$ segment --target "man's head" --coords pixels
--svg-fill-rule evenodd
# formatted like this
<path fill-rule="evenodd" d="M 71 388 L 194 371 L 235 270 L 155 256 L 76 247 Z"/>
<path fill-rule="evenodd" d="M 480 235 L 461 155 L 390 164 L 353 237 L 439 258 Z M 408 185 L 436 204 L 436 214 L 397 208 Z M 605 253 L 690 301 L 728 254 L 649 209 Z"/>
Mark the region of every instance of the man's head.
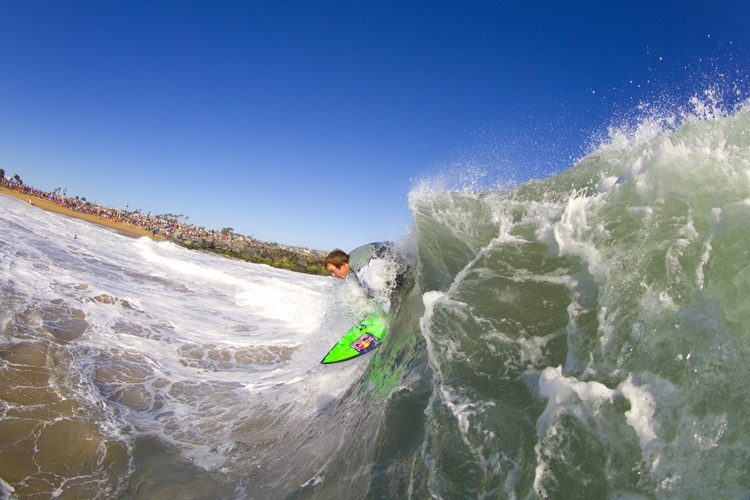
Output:
<path fill-rule="evenodd" d="M 327 256 L 325 260 L 325 269 L 330 272 L 333 277 L 344 279 L 348 275 L 349 269 L 349 255 L 339 249 L 336 249 Z"/>

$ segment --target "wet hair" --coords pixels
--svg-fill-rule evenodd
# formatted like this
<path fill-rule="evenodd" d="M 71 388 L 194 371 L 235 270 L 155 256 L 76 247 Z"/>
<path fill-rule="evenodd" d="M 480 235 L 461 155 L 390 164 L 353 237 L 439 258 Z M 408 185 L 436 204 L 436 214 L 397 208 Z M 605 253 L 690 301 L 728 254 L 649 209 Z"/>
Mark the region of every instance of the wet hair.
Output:
<path fill-rule="evenodd" d="M 327 268 L 329 264 L 331 264 L 338 269 L 340 269 L 344 263 L 349 263 L 349 255 L 343 251 L 339 249 L 335 249 L 326 257 L 324 265 Z"/>

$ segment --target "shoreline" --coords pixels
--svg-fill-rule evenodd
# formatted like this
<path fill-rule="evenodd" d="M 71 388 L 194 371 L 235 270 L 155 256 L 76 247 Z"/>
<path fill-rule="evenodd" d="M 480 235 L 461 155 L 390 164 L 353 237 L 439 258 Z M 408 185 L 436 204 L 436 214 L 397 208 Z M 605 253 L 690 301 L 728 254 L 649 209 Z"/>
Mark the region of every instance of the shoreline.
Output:
<path fill-rule="evenodd" d="M 149 216 L 145 217 L 138 215 L 134 223 L 127 220 L 115 220 L 108 218 L 109 213 L 121 218 L 121 211 L 96 205 L 104 210 L 94 213 L 79 211 L 50 199 L 36 196 L 33 188 L 25 192 L 0 184 L 0 194 L 15 198 L 24 203 L 28 203 L 37 208 L 105 227 L 131 238 L 147 237 L 157 241 L 170 241 L 178 245 L 189 249 L 207 251 L 253 263 L 264 264 L 277 268 L 291 271 L 326 276 L 330 273 L 323 266 L 325 254 L 319 251 L 270 243 L 264 243 L 242 235 L 224 234 L 191 225 L 182 225 L 174 221 L 166 221 Z"/>
<path fill-rule="evenodd" d="M 99 216 L 80 212 L 74 210 L 45 199 L 19 192 L 0 185 L 0 194 L 13 197 L 25 203 L 31 201 L 31 205 L 46 211 L 52 212 L 67 216 L 120 231 L 138 237 L 145 236 L 158 241 L 164 241 L 168 238 L 158 234 L 155 235 L 146 230 L 128 223 L 109 220 Z"/>

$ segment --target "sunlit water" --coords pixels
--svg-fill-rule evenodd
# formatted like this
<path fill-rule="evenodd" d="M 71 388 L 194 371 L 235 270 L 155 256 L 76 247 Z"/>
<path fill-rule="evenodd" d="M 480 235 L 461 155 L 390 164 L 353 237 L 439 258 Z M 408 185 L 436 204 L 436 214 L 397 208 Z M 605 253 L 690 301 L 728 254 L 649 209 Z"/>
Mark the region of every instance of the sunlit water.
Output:
<path fill-rule="evenodd" d="M 47 212 L 5 196 L 0 197 L 2 284 L 2 372 L 0 382 L 2 405 L 0 474 L 7 488 L 22 498 L 35 492 L 69 498 L 149 497 L 157 492 L 169 498 L 207 498 L 220 491 L 222 496 L 253 496 L 264 489 L 289 488 L 279 478 L 289 472 L 301 485 L 328 461 L 323 451 L 307 458 L 301 441 L 310 422 L 320 418 L 321 409 L 344 394 L 363 367 L 355 364 L 322 370 L 317 363 L 367 302 L 354 288 L 346 307 L 337 307 L 332 279 L 291 273 L 180 248 L 172 244 L 132 238 L 107 229 Z M 305 464 L 292 471 L 295 461 Z"/>
<path fill-rule="evenodd" d="M 471 192 L 422 186 L 410 194 L 415 224 L 402 244 L 412 269 L 397 295 L 388 338 L 378 350 L 354 361 L 324 367 L 318 363 L 343 332 L 374 305 L 353 283 L 281 271 L 126 235 L 40 210 L 10 197 L 0 197 L 1 308 L 0 381 L 0 474 L 3 494 L 10 498 L 441 498 L 744 499 L 750 497 L 750 388 L 750 333 L 750 113 L 747 108 L 727 114 L 695 104 L 693 114 L 676 121 L 653 116 L 628 129 L 613 130 L 607 142 L 569 171 L 507 190 Z"/>

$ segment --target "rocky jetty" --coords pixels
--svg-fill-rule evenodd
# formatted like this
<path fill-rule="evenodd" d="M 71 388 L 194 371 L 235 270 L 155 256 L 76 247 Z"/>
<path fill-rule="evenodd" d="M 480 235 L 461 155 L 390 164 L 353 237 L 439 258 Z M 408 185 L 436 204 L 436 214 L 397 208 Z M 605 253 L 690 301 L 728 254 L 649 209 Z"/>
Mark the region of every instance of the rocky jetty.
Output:
<path fill-rule="evenodd" d="M 325 252 L 301 247 L 288 246 L 270 242 L 262 242 L 249 237 L 231 234 L 197 232 L 192 230 L 178 230 L 168 233 L 160 231 L 170 240 L 186 248 L 210 251 L 256 263 L 263 263 L 274 267 L 313 274 L 327 274 L 324 266 Z"/>

